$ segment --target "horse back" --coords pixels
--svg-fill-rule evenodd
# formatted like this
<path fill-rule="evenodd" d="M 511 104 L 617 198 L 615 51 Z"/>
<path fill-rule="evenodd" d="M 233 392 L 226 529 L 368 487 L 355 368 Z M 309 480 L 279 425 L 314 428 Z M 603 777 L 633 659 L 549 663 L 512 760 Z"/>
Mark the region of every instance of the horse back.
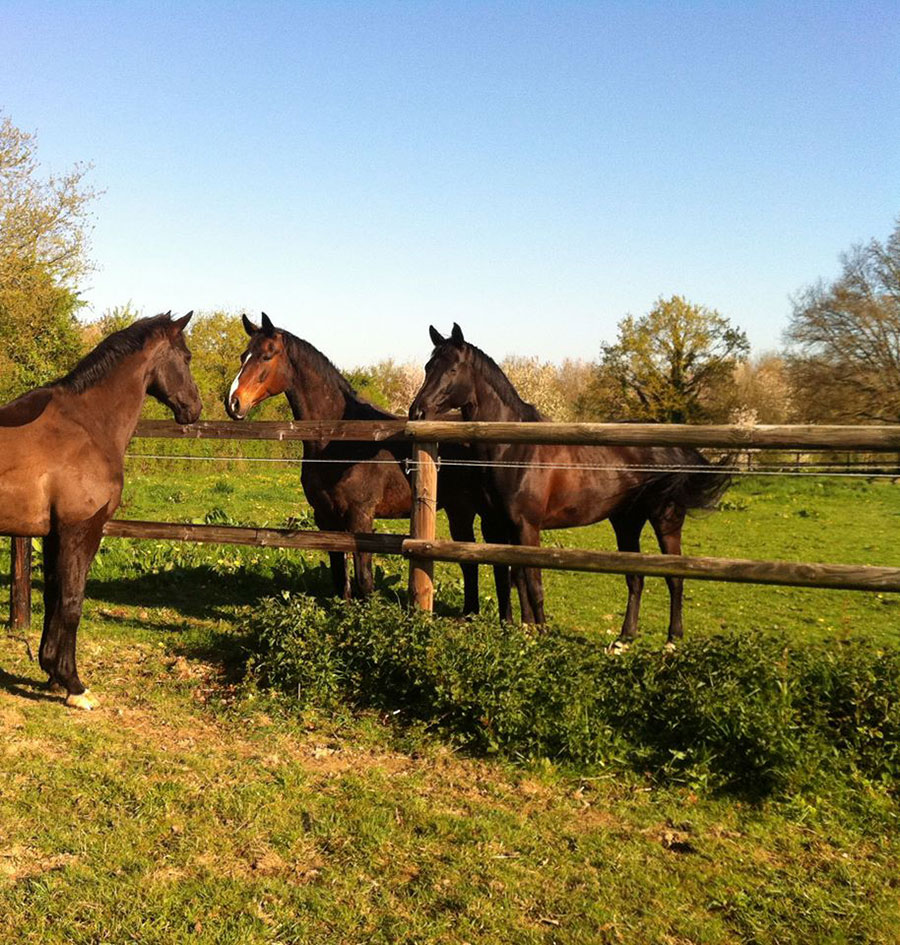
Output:
<path fill-rule="evenodd" d="M 49 388 L 37 388 L 26 393 L 12 401 L 0 407 L 0 427 L 22 427 L 34 422 L 42 415 L 54 395 Z"/>

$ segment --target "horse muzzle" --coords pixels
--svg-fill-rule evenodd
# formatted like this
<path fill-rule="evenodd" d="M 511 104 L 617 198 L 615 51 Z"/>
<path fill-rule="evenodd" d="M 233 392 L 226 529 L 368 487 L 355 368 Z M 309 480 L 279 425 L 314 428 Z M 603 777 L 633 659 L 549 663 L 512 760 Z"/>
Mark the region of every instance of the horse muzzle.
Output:
<path fill-rule="evenodd" d="M 229 417 L 233 420 L 243 420 L 247 414 L 245 409 L 242 413 L 240 398 L 236 395 L 229 394 L 224 400 L 224 406 Z"/>
<path fill-rule="evenodd" d="M 202 410 L 202 404 L 198 401 L 195 405 L 185 406 L 180 405 L 173 410 L 173 415 L 176 422 L 180 425 L 189 425 L 195 423 L 200 417 Z"/>

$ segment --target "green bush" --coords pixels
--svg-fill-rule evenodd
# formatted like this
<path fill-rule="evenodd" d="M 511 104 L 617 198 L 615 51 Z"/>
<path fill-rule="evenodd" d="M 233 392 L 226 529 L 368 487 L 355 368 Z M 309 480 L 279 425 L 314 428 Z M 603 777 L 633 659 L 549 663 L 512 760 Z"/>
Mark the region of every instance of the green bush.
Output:
<path fill-rule="evenodd" d="M 578 763 L 626 763 L 659 779 L 763 795 L 790 788 L 819 773 L 856 770 L 867 777 L 892 778 L 900 774 L 900 653 L 875 650 L 864 643 L 793 646 L 774 634 L 709 636 L 689 640 L 670 653 L 639 645 L 619 656 L 608 656 L 595 640 L 556 629 L 497 624 L 489 619 L 462 621 L 411 614 L 377 597 L 368 603 L 326 604 L 288 594 L 265 602 L 254 619 L 253 675 L 260 684 L 296 694 L 299 706 L 333 707 L 342 704 L 375 708 L 432 724 L 473 750 L 524 758 L 544 757 Z"/>

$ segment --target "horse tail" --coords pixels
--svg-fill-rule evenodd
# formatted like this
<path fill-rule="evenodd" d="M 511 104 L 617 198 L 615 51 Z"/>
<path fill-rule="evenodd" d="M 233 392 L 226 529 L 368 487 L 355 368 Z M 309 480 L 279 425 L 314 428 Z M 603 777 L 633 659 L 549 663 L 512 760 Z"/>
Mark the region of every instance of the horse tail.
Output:
<path fill-rule="evenodd" d="M 635 498 L 646 510 L 650 516 L 674 507 L 683 512 L 710 510 L 714 509 L 722 495 L 732 483 L 734 477 L 725 469 L 732 465 L 733 456 L 727 454 L 714 464 L 697 451 L 688 448 L 668 452 L 663 465 L 677 466 L 677 471 L 654 473 L 639 488 Z"/>

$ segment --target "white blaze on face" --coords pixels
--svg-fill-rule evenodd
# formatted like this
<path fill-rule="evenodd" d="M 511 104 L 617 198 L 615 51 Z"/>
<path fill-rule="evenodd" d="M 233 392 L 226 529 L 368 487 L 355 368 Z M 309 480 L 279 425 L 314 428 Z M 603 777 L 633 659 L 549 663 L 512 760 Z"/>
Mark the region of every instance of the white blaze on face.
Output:
<path fill-rule="evenodd" d="M 239 386 L 242 373 L 246 364 L 246 361 L 241 367 L 234 379 L 229 390 L 228 397 L 228 403 L 231 405 L 236 392 Z"/>

